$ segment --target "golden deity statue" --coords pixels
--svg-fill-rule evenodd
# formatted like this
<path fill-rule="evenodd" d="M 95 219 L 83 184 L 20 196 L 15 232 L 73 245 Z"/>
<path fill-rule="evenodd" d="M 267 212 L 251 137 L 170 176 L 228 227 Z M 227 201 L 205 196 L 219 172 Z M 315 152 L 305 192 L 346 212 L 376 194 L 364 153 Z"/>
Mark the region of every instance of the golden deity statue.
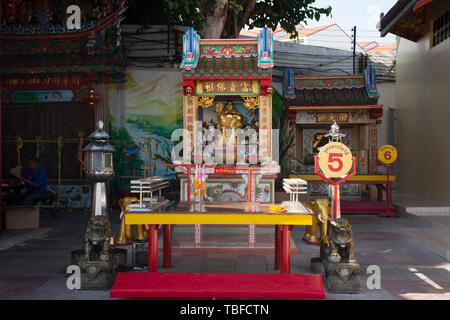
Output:
<path fill-rule="evenodd" d="M 216 110 L 218 118 L 217 127 L 218 130 L 235 129 L 242 128 L 243 124 L 243 118 L 241 114 L 237 111 L 232 102 L 228 102 L 225 109 L 223 103 L 216 103 Z"/>

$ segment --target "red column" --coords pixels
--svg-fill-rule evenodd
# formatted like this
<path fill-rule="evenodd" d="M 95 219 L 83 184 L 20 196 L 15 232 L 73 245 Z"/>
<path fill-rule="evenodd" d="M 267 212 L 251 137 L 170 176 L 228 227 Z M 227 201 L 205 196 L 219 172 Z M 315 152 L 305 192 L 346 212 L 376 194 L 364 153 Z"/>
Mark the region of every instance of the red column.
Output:
<path fill-rule="evenodd" d="M 378 195 L 378 200 L 379 202 L 383 201 L 383 190 L 382 185 L 378 184 L 376 184 Z"/>
<path fill-rule="evenodd" d="M 392 184 L 393 183 L 389 182 L 387 184 L 387 203 L 388 209 L 389 211 L 392 205 Z"/>
<path fill-rule="evenodd" d="M 289 274 L 290 272 L 290 233 L 289 226 L 285 225 L 283 227 L 282 225 L 281 240 L 281 273 L 285 273 Z"/>
<path fill-rule="evenodd" d="M 190 187 L 191 171 L 191 166 L 189 165 L 187 165 L 187 181 L 186 179 L 187 187 L 187 199 L 186 199 L 189 203 L 190 201 Z"/>
<path fill-rule="evenodd" d="M 171 257 L 172 249 L 172 232 L 171 225 L 164 225 L 163 230 L 164 234 L 163 251 L 163 266 L 164 268 L 168 268 L 172 267 Z"/>
<path fill-rule="evenodd" d="M 385 217 L 396 218 L 399 216 L 395 214 L 395 210 L 392 207 L 392 183 L 389 178 L 389 171 L 390 165 L 385 165 L 387 173 L 386 188 L 386 206 L 385 213 L 380 214 L 380 217 Z"/>
<path fill-rule="evenodd" d="M 157 231 L 158 233 L 157 225 L 152 224 L 148 232 L 148 272 L 157 272 L 158 260 L 158 244 Z"/>
<path fill-rule="evenodd" d="M 281 245 L 281 236 L 280 227 L 279 225 L 275 225 L 275 264 L 274 269 L 280 269 L 281 261 L 281 251 L 280 253 Z"/>
<path fill-rule="evenodd" d="M 250 169 L 248 169 L 248 202 L 251 203 L 252 203 L 252 191 L 253 193 L 252 188 L 252 170 Z"/>

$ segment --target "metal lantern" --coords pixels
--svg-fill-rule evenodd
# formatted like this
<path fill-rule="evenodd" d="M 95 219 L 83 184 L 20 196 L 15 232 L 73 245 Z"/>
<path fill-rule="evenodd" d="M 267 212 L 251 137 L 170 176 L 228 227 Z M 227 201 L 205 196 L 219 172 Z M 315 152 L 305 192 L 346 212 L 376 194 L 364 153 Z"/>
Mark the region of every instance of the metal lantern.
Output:
<path fill-rule="evenodd" d="M 91 142 L 83 149 L 84 153 L 84 171 L 87 178 L 95 182 L 93 194 L 92 215 L 96 216 L 99 215 L 103 215 L 107 216 L 106 190 L 105 183 L 114 177 L 113 164 L 113 156 L 114 148 L 109 143 L 109 136 L 103 129 L 103 121 L 99 121 L 97 130 L 92 133 L 89 138 L 95 140 Z"/>

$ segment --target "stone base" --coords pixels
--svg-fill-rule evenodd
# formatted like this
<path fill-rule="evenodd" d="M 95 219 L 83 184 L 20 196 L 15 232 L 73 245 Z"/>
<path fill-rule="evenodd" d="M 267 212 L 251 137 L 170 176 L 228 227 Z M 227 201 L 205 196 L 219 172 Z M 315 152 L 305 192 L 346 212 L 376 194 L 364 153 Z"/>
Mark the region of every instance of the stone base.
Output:
<path fill-rule="evenodd" d="M 344 281 L 339 276 L 335 275 L 327 275 L 324 279 L 325 286 L 328 292 L 332 293 L 341 294 L 360 294 L 360 288 L 359 277 L 356 275 L 351 276 L 348 280 Z"/>
<path fill-rule="evenodd" d="M 121 248 L 112 248 L 111 251 L 112 269 L 113 267 L 114 277 L 117 272 L 124 271 L 128 265 L 128 250 Z M 84 255 L 85 253 L 83 249 L 73 250 L 71 253 L 71 265 L 78 265 L 82 261 L 84 261 Z"/>
<path fill-rule="evenodd" d="M 360 293 L 360 288 L 359 279 L 358 275 L 360 271 L 360 266 L 356 263 L 333 263 L 327 260 L 323 260 L 323 265 L 325 273 L 325 277 L 324 280 L 325 286 L 330 293 L 347 294 L 356 294 Z"/>
<path fill-rule="evenodd" d="M 78 264 L 80 268 L 81 274 L 81 290 L 110 290 L 114 281 L 112 263 L 107 261 L 80 261 Z"/>
<path fill-rule="evenodd" d="M 84 249 L 76 250 L 71 251 L 71 265 L 77 265 L 80 267 L 81 275 L 81 289 L 88 290 L 109 290 L 111 287 L 118 272 L 126 271 L 127 267 L 127 250 L 119 248 L 113 248 L 111 251 L 111 257 L 110 261 L 84 261 Z"/>

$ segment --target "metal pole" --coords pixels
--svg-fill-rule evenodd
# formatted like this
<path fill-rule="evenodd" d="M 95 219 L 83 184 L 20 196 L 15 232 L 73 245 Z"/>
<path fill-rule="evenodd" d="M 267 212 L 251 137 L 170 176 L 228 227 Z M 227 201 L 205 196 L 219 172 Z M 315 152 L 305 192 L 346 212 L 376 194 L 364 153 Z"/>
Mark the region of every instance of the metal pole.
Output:
<path fill-rule="evenodd" d="M 338 209 L 337 211 L 338 204 L 337 193 L 337 189 L 338 185 L 337 184 L 333 184 L 333 195 L 334 211 L 334 220 L 338 219 Z"/>
<path fill-rule="evenodd" d="M 171 53 L 170 52 L 170 26 L 171 12 L 169 0 L 168 5 L 168 9 L 167 28 L 167 54 Z"/>
<path fill-rule="evenodd" d="M 2 117 L 1 112 L 2 114 L 2 109 L 1 102 L 2 98 L 1 93 L 1 89 L 0 92 L 0 236 L 2 235 L 3 223 L 3 218 L 2 209 L 3 211 L 2 202 L 2 196 L 1 198 L 2 188 L 1 186 L 2 182 Z M 0 5 L 0 27 L 2 24 L 2 10 Z M 2 85 L 2 76 L 0 73 L 0 89 Z"/>
<path fill-rule="evenodd" d="M 354 26 L 353 31 L 353 74 L 357 73 L 356 72 L 356 26 Z"/>
<path fill-rule="evenodd" d="M 0 236 L 2 235 L 3 223 L 2 224 L 3 218 L 2 209 L 3 211 L 2 202 L 1 192 L 2 188 L 1 186 L 2 182 L 2 116 L 2 112 L 1 99 L 2 99 L 1 94 L 1 89 L 0 92 Z M 2 84 L 2 78 L 0 74 L 0 89 Z M 0 26 L 1 24 L 1 8 L 0 10 Z"/>

